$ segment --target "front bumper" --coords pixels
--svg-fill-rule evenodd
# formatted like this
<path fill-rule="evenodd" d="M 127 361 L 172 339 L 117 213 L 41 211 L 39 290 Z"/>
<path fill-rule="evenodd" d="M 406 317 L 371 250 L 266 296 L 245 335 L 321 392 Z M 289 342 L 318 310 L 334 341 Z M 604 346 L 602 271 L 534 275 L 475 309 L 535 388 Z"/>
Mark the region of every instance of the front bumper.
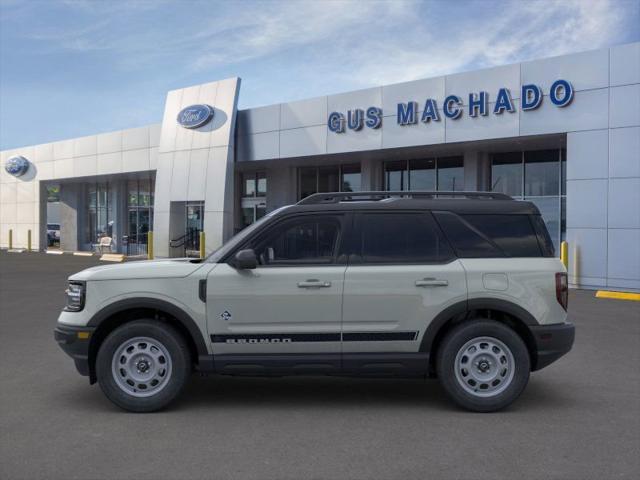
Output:
<path fill-rule="evenodd" d="M 89 347 L 91 336 L 95 329 L 90 327 L 77 327 L 58 324 L 54 331 L 54 338 L 61 348 L 66 353 L 74 360 L 76 368 L 81 375 L 86 376 L 90 376 L 89 359 Z"/>
<path fill-rule="evenodd" d="M 533 335 L 536 347 L 537 357 L 533 371 L 542 369 L 555 361 L 570 351 L 573 345 L 575 337 L 575 326 L 571 323 L 531 326 L 530 328 Z"/>

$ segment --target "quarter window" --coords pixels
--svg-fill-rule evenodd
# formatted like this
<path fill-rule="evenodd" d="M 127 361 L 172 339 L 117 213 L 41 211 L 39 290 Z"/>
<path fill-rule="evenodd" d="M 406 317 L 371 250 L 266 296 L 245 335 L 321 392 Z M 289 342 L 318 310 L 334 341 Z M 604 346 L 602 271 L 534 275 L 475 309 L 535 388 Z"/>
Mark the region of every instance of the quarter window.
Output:
<path fill-rule="evenodd" d="M 264 240 L 258 240 L 254 249 L 258 258 L 260 265 L 293 265 L 330 264 L 334 262 L 340 230 L 340 224 L 338 219 L 325 217 L 312 218 L 308 217 L 295 219 L 287 222 L 268 233 Z"/>
<path fill-rule="evenodd" d="M 538 239 L 528 215 L 463 215 L 463 218 L 470 224 L 489 238 L 507 255 L 513 257 L 537 257 L 541 256 L 540 248 L 538 243 Z"/>
<path fill-rule="evenodd" d="M 360 215 L 359 242 L 355 249 L 364 263 L 398 263 L 409 264 L 432 263 L 444 262 L 453 257 L 453 253 L 429 214 L 421 213 L 376 213 Z"/>

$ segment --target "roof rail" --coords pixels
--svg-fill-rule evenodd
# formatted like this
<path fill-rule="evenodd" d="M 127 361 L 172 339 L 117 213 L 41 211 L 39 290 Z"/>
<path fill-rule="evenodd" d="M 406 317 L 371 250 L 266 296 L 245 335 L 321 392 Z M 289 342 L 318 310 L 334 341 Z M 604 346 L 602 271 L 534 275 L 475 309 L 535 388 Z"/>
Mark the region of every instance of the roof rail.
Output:
<path fill-rule="evenodd" d="M 377 201 L 392 197 L 411 198 L 437 198 L 441 197 L 475 199 L 512 200 L 512 197 L 502 193 L 488 192 L 462 191 L 361 191 L 359 192 L 340 192 L 318 193 L 310 195 L 299 201 L 296 205 L 329 204 L 344 201 Z"/>

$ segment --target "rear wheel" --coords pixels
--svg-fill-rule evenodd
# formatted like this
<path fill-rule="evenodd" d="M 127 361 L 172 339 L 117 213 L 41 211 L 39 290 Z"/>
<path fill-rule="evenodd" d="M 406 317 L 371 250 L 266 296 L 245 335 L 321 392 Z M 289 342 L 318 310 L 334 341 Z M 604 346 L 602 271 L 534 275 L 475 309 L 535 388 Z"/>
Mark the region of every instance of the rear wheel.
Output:
<path fill-rule="evenodd" d="M 179 332 L 169 325 L 150 320 L 138 320 L 126 324 L 116 329 L 108 335 L 100 347 L 96 362 L 97 379 L 105 395 L 114 403 L 124 409 L 135 412 L 151 412 L 163 408 L 176 398 L 185 386 L 190 374 L 191 369 L 189 349 L 184 339 Z"/>
<path fill-rule="evenodd" d="M 436 367 L 439 379 L 448 395 L 459 405 L 469 410 L 480 412 L 496 411 L 510 405 L 523 391 L 528 381 L 530 370 L 530 359 L 526 345 L 516 332 L 507 326 L 495 321 L 483 319 L 462 323 L 447 334 L 439 347 Z"/>

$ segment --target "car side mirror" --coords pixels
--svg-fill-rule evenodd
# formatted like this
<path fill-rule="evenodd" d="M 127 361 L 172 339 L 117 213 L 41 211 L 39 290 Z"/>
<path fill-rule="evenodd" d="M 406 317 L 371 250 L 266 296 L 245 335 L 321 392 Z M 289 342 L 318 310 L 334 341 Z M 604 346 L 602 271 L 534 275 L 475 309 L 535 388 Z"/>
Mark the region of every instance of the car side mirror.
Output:
<path fill-rule="evenodd" d="M 257 267 L 258 263 L 256 255 L 253 249 L 245 249 L 237 252 L 234 257 L 232 265 L 234 267 L 237 269 L 254 269 Z"/>

